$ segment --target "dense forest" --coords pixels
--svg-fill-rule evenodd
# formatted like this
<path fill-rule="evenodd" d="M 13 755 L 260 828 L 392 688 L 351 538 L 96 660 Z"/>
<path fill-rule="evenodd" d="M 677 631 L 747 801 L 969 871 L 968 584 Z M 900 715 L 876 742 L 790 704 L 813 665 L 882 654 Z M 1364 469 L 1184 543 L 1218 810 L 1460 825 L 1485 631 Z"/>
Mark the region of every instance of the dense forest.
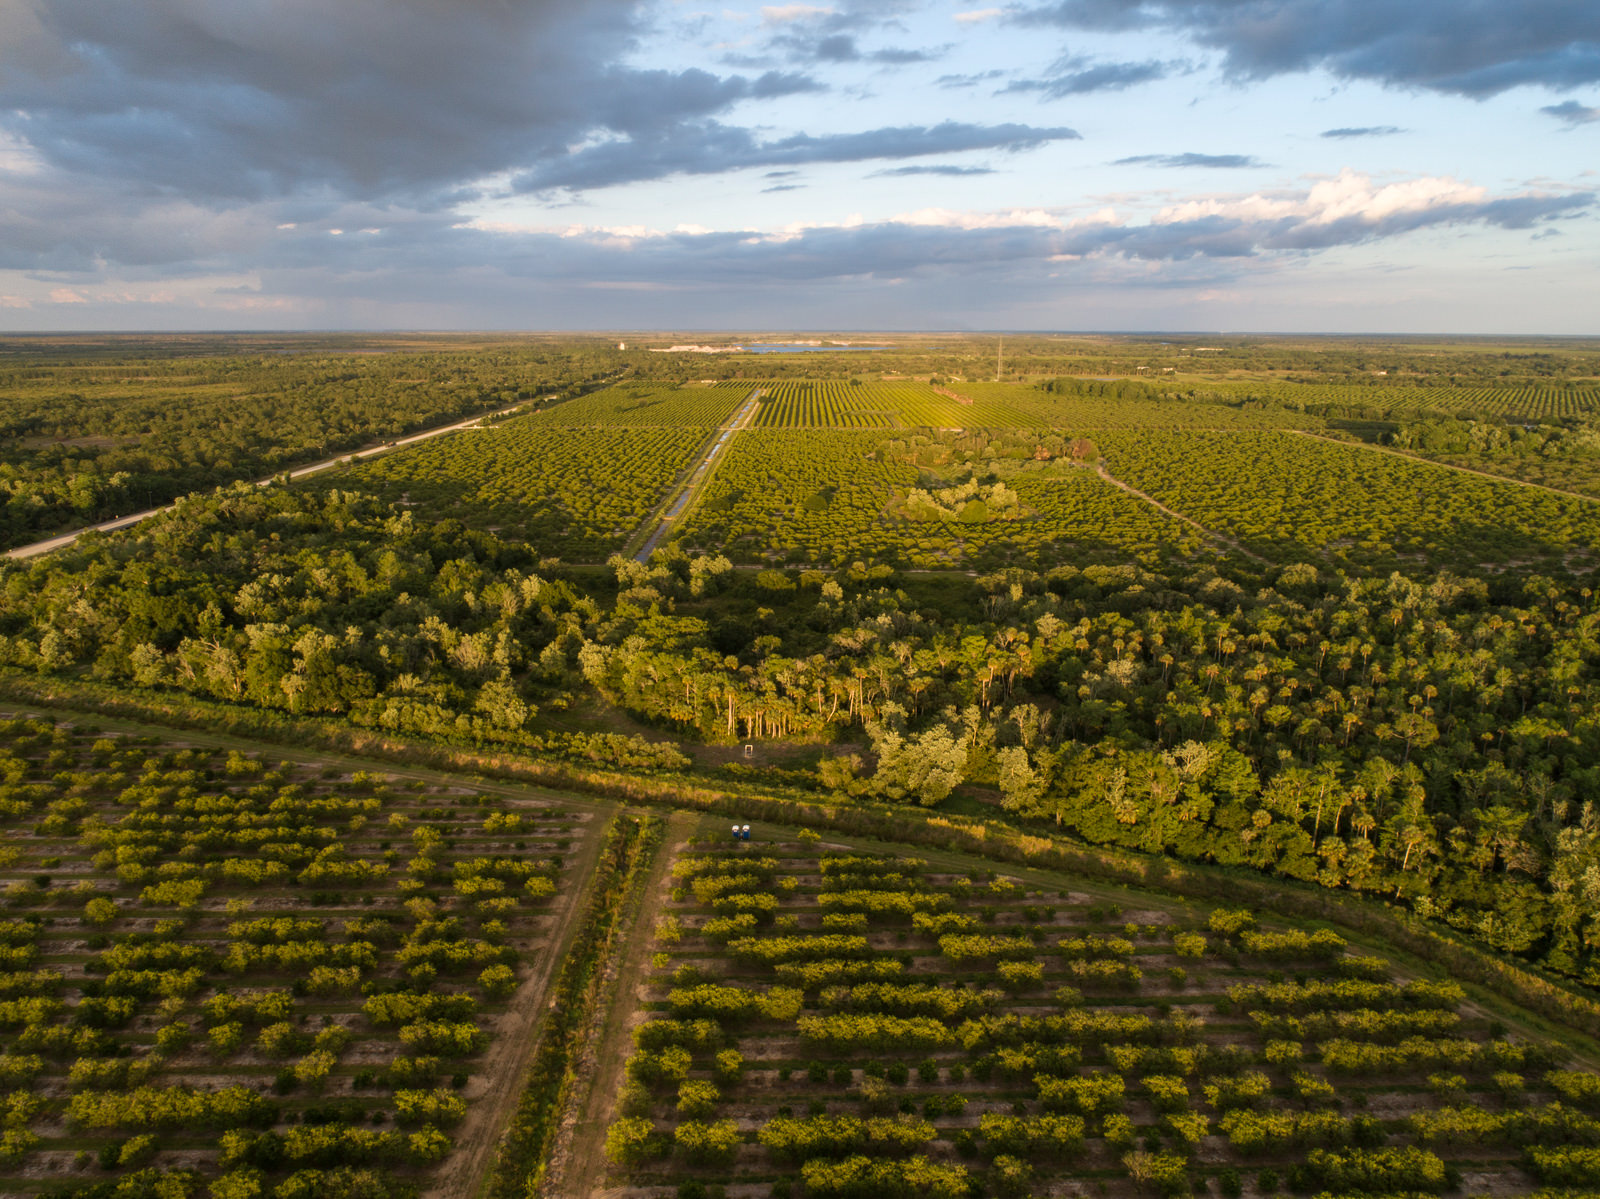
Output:
<path fill-rule="evenodd" d="M 938 805 L 957 789 L 1091 841 L 1241 866 L 1403 900 L 1499 949 L 1600 984 L 1600 812 L 1590 798 L 1600 780 L 1600 618 L 1589 586 L 1548 577 L 1342 576 L 1305 564 L 1157 570 L 1125 564 L 917 578 L 865 563 L 835 571 L 734 571 L 725 558 L 664 553 L 647 565 L 616 558 L 609 579 L 534 558 L 528 549 L 449 521 L 432 523 L 354 493 L 233 487 L 117 537 L 95 536 L 47 560 L 9 566 L 0 580 L 0 649 L 5 665 L 338 718 L 395 731 L 569 753 L 574 735 L 546 718 L 605 702 L 681 742 L 786 740 L 814 745 L 813 768 L 780 772 L 783 783 L 833 795 Z M 638 744 L 613 733 L 585 738 L 622 764 L 644 763 Z"/>

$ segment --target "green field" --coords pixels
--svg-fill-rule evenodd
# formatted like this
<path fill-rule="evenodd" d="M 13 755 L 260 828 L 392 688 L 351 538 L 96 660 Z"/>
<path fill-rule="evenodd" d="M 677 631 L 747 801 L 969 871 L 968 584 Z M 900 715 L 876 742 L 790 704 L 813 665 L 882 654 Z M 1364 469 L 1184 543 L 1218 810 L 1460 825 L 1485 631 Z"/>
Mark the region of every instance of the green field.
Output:
<path fill-rule="evenodd" d="M 435 519 L 456 518 L 569 561 L 598 562 L 627 542 L 744 398 L 762 392 L 751 429 L 735 435 L 706 486 L 669 533 L 686 552 L 727 554 L 736 562 L 838 565 L 869 558 L 920 569 L 993 568 L 1019 559 L 1045 566 L 1081 561 L 1204 561 L 1239 550 L 1270 560 L 1369 571 L 1410 567 L 1493 570 L 1507 563 L 1561 572 L 1582 567 L 1600 544 L 1600 525 L 1589 504 L 1361 447 L 1293 436 L 1290 429 L 1320 433 L 1318 420 L 1279 407 L 1119 391 L 1119 385 L 1084 383 L 1062 393 L 1011 384 L 928 384 L 781 380 L 661 388 L 631 385 L 599 391 L 494 428 L 411 449 L 362 466 L 337 480 Z M 1560 460 L 1524 453 L 1512 463 L 1441 454 L 1449 462 L 1515 477 L 1560 475 Z M 1113 478 L 1148 495 L 1134 496 L 1082 468 L 1098 456 Z M 919 493 L 955 493 L 969 483 L 971 495 L 921 504 Z M 1088 458 L 1065 452 L 1075 440 L 1090 443 Z"/>
<path fill-rule="evenodd" d="M 1399 413 L 1429 412 L 1457 416 L 1476 415 L 1514 420 L 1552 421 L 1589 415 L 1600 409 L 1600 388 L 1591 381 L 1575 381 L 1552 385 L 1518 386 L 1417 386 L 1401 380 L 1352 385 L 1280 380 L 1212 380 L 1202 377 L 1184 381 L 1189 387 L 1200 392 L 1231 397 L 1268 399 L 1314 410 L 1329 408 L 1380 408 Z"/>
<path fill-rule="evenodd" d="M 614 356 L 599 346 L 489 339 L 375 339 L 381 353 L 359 338 L 195 337 L 167 339 L 110 338 L 107 346 L 92 338 L 9 343 L 0 363 L 0 549 L 23 544 L 53 532 L 142 510 L 198 490 L 252 478 L 517 403 L 534 404 L 579 392 L 618 371 Z"/>
<path fill-rule="evenodd" d="M 833 381 L 787 381 L 765 384 L 756 424 L 765 428 L 930 428 L 1001 427 L 1038 422 L 1042 414 L 1023 390 L 1008 387 L 1004 393 L 978 401 L 959 391 L 939 390 L 916 381 L 872 383 Z"/>
<path fill-rule="evenodd" d="M 724 383 L 708 386 L 664 387 L 629 385 L 601 390 L 549 408 L 531 418 L 534 424 L 566 427 L 613 426 L 682 426 L 712 428 L 725 422 L 752 388 L 744 384 Z"/>
<path fill-rule="evenodd" d="M 1249 404 L 1246 395 L 1198 395 L 1178 384 L 1133 380 L 1123 381 L 1069 380 L 1054 392 L 1015 383 L 957 383 L 950 386 L 986 411 L 998 408 L 1012 417 L 997 424 L 1087 433 L 1126 429 L 1197 430 L 1320 427 L 1320 419 L 1281 407 Z"/>
<path fill-rule="evenodd" d="M 899 563 L 923 569 L 1002 565 L 1020 555 L 1039 562 L 1132 557 L 1153 562 L 1166 548 L 1178 553 L 1202 551 L 1193 530 L 1099 479 L 1088 466 L 1058 457 L 1044 462 L 1020 457 L 971 465 L 953 460 L 922 470 L 913 459 L 938 441 L 889 440 L 869 433 L 760 430 L 740 434 L 680 535 L 685 547 L 703 552 L 717 549 L 740 562 L 844 565 L 862 559 Z M 940 501 L 935 493 L 975 481 L 971 494 Z M 931 498 L 924 504 L 910 502 L 918 490 Z M 987 448 L 991 439 L 977 435 L 970 442 Z"/>
<path fill-rule="evenodd" d="M 619 548 L 693 460 L 708 432 L 681 427 L 632 427 L 608 424 L 582 428 L 545 422 L 538 417 L 521 417 L 478 431 L 469 431 L 363 464 L 321 486 L 355 488 L 409 508 L 428 520 L 455 519 L 525 542 L 538 553 L 576 561 L 600 561 Z"/>
<path fill-rule="evenodd" d="M 1573 569 L 1591 564 L 1600 545 L 1600 505 L 1481 478 L 1395 455 L 1288 434 L 1252 432 L 1216 434 L 1153 432 L 1108 434 L 1099 439 L 1109 470 L 1162 502 L 1274 559 L 1374 569 L 1412 564 L 1472 570 L 1513 563 L 1545 570 Z"/>

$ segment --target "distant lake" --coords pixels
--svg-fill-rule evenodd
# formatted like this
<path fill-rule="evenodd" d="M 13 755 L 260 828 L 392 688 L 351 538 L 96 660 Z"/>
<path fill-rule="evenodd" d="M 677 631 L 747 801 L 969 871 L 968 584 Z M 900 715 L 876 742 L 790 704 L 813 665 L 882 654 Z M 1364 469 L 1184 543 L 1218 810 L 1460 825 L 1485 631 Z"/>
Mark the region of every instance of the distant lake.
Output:
<path fill-rule="evenodd" d="M 878 345 L 818 345 L 796 344 L 754 344 L 741 347 L 744 352 L 759 353 L 848 352 L 872 351 L 889 347 Z"/>

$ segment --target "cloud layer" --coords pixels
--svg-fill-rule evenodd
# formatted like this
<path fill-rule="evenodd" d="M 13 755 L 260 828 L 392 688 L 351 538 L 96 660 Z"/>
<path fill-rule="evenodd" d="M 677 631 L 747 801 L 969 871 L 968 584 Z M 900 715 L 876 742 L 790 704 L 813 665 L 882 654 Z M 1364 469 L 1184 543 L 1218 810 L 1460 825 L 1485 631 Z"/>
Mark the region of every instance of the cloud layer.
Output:
<path fill-rule="evenodd" d="M 53 223 L 0 212 L 0 268 L 70 272 L 108 258 L 153 280 L 188 273 L 200 262 L 220 272 L 323 270 L 334 276 L 434 269 L 444 272 L 486 269 L 540 273 L 551 280 L 714 286 L 732 279 L 821 279 L 949 271 L 1001 262 L 1041 264 L 1061 259 L 1092 258 L 1174 262 L 1198 258 L 1243 260 L 1316 251 L 1397 237 L 1424 228 L 1477 225 L 1521 230 L 1582 213 L 1594 206 L 1594 193 L 1517 192 L 1497 195 L 1451 178 L 1426 177 L 1380 185 L 1353 171 L 1300 190 L 1250 192 L 1173 202 L 1142 214 L 1105 208 L 1083 217 L 1040 208 L 980 212 L 923 207 L 879 222 L 801 223 L 774 229 L 658 229 L 647 225 L 541 227 L 349 204 L 313 223 L 283 222 L 281 205 L 262 205 L 216 217 L 179 200 L 152 207 L 138 224 L 96 218 L 105 197 L 86 195 L 79 209 L 59 213 Z"/>
<path fill-rule="evenodd" d="M 305 194 L 420 204 L 449 202 L 487 178 L 512 174 L 525 189 L 602 187 L 678 173 L 705 173 L 772 164 L 899 158 L 972 149 L 1019 149 L 1077 136 L 1068 128 L 952 123 L 770 139 L 726 118 L 738 107 L 822 90 L 810 75 L 786 70 L 716 74 L 699 67 L 667 69 L 629 65 L 629 55 L 646 31 L 639 4 L 626 0 L 507 4 L 504 0 L 347 0 L 331 6 L 312 0 L 156 0 L 111 5 L 98 0 L 0 0 L 0 124 L 53 166 L 82 175 L 117 178 L 142 192 L 235 202 Z M 861 51 L 848 31 L 865 19 L 814 6 L 790 5 L 765 10 L 790 43 L 823 20 L 826 30 L 793 57 L 810 61 L 919 61 L 921 51 Z"/>
<path fill-rule="evenodd" d="M 1072 128 L 1005 124 L 988 126 L 949 121 L 933 126 L 905 126 L 872 130 L 860 133 L 817 136 L 798 134 L 762 142 L 748 130 L 710 123 L 688 126 L 653 140 L 618 139 L 583 149 L 517 176 L 516 185 L 522 191 L 603 187 L 678 174 L 711 174 L 750 168 L 897 159 L 982 150 L 1022 151 L 1056 141 L 1080 138 Z"/>
<path fill-rule="evenodd" d="M 1058 0 L 1042 5 L 1020 5 L 1009 10 L 1011 19 L 1029 25 L 1100 31 L 1167 30 L 1222 53 L 1228 74 L 1247 80 L 1322 67 L 1339 77 L 1476 97 L 1490 96 L 1524 84 L 1562 90 L 1600 81 L 1600 8 L 1590 0 L 1520 0 L 1516 4 L 1453 0 L 1157 0 Z"/>
<path fill-rule="evenodd" d="M 1589 107 L 1572 100 L 1568 100 L 1559 104 L 1542 107 L 1540 111 L 1561 121 L 1570 129 L 1582 125 L 1600 121 L 1600 107 Z"/>
<path fill-rule="evenodd" d="M 716 77 L 702 70 L 642 71 L 617 65 L 638 32 L 637 6 L 624 0 L 587 0 L 580 4 L 506 4 L 498 0 L 344 0 L 332 6 L 312 0 L 150 0 L 135 4 L 105 4 L 97 0 L 8 0 L 0 33 L 0 61 L 9 125 L 55 165 L 83 173 L 116 176 L 149 191 L 233 199 L 252 199 L 319 190 L 369 199 L 431 194 L 539 157 L 554 155 L 599 127 L 645 137 L 653 129 L 725 110 L 742 99 L 799 83 Z"/>
<path fill-rule="evenodd" d="M 403 314 L 493 296 L 746 294 L 802 286 L 820 296 L 923 279 L 953 280 L 952 305 L 987 278 L 995 295 L 1049 291 L 1049 280 L 1105 272 L 1153 286 L 1199 287 L 1432 228 L 1506 243 L 1504 230 L 1578 231 L 1593 202 L 1571 148 L 1600 118 L 1590 96 L 1479 100 L 1524 85 L 1559 93 L 1600 80 L 1600 7 L 1591 0 L 1414 0 L 1017 0 L 964 10 L 926 0 L 820 0 L 698 11 L 660 0 L 0 0 L 0 329 L 18 313 L 193 305 L 247 315 L 328 303 Z M 1457 120 L 1491 107 L 1516 138 L 1546 137 L 1552 163 L 1448 157 L 1476 139 L 1437 137 L 1453 104 Z M 1347 165 L 1395 168 L 1393 136 L 1413 130 L 1432 175 L 1375 182 Z M 1223 172 L 1270 168 L 1279 190 L 1251 190 Z M 1311 71 L 1390 86 L 1378 105 L 1367 88 L 1332 89 Z M 1493 193 L 1448 176 L 1547 181 Z"/>
<path fill-rule="evenodd" d="M 1150 154 L 1119 158 L 1114 165 L 1151 165 L 1173 168 L 1240 169 L 1265 165 L 1252 156 L 1237 154 L 1207 154 L 1195 152 L 1187 152 L 1176 154 Z"/>
<path fill-rule="evenodd" d="M 1073 57 L 1057 64 L 1051 73 L 1042 78 L 1013 81 L 1004 89 L 1009 92 L 1036 92 L 1049 100 L 1097 92 L 1118 91 L 1164 78 L 1184 65 L 1153 60 L 1121 62 L 1092 62 L 1082 57 Z"/>
<path fill-rule="evenodd" d="M 1378 126 L 1342 127 L 1325 130 L 1319 136 L 1325 139 L 1346 139 L 1390 136 L 1406 132 L 1399 127 L 1391 125 Z"/>

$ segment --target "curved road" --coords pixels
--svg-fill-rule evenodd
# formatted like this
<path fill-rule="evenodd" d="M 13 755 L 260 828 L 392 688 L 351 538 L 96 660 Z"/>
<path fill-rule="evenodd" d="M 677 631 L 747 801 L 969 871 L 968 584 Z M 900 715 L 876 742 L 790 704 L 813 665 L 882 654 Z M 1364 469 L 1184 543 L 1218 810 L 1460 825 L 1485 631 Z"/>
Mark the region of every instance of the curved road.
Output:
<path fill-rule="evenodd" d="M 263 487 L 286 477 L 291 480 L 321 472 L 340 464 L 365 459 L 442 435 L 462 430 L 480 427 L 486 419 L 509 414 L 538 401 L 525 400 L 510 406 L 463 420 L 449 425 L 427 430 L 392 441 L 376 443 L 368 447 L 257 480 L 255 485 Z M 79 529 L 38 542 L 5 551 L 5 557 L 23 560 L 69 546 L 84 533 L 113 531 L 126 528 L 171 509 L 174 505 L 169 504 Z"/>

